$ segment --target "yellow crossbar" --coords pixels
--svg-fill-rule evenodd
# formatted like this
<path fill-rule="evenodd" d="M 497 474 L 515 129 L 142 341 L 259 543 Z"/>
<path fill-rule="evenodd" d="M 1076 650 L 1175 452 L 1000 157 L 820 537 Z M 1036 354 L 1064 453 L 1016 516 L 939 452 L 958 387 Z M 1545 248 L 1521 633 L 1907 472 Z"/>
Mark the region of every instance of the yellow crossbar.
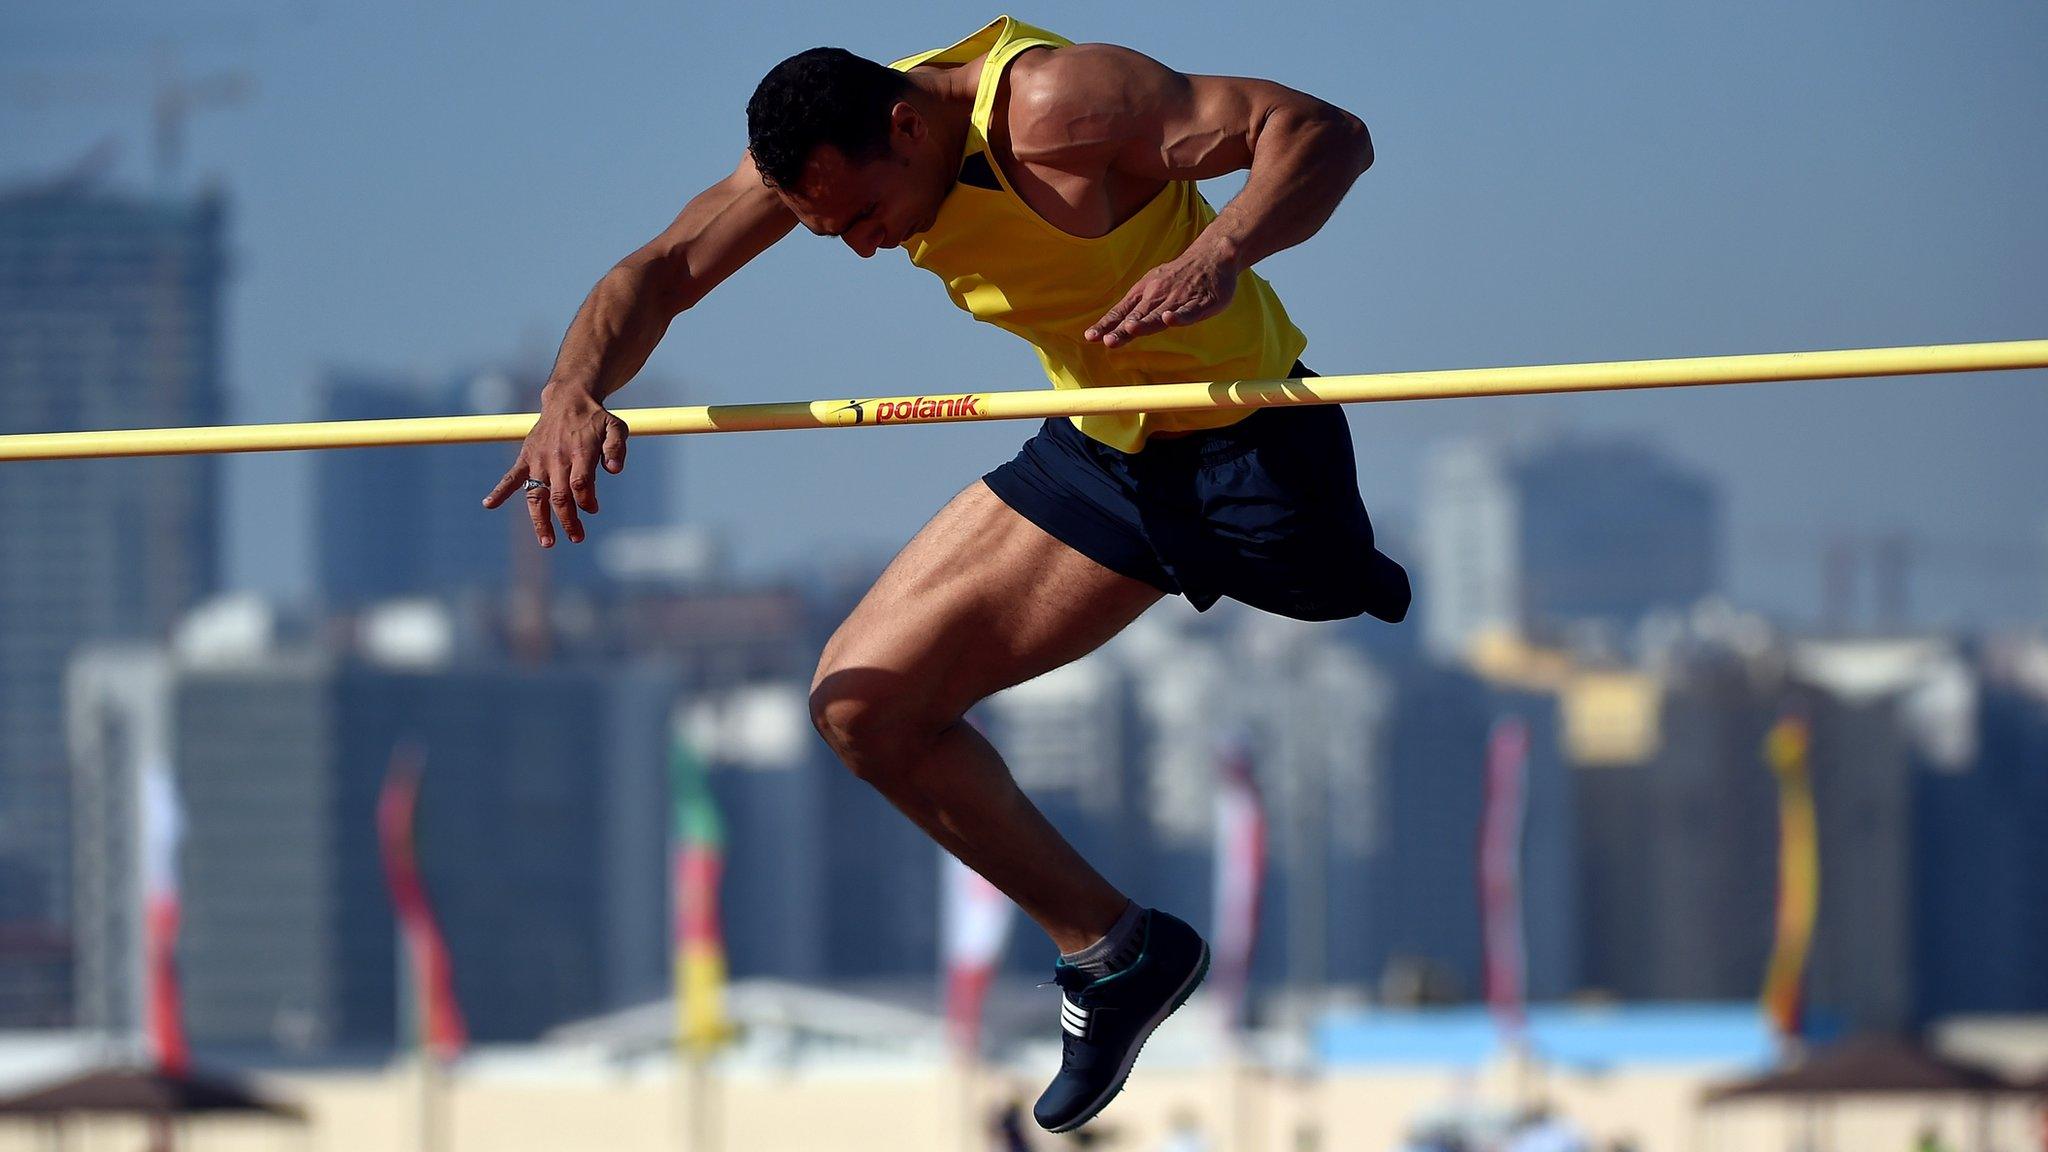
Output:
<path fill-rule="evenodd" d="M 1049 390 L 929 394 L 875 398 L 615 410 L 636 436 L 1038 418 L 1104 413 L 1181 411 L 1310 403 L 1351 403 L 1679 387 L 1781 381 L 1988 371 L 2048 367 L 2048 340 L 2020 341 L 1334 376 L 1305 379 L 1249 380 Z M 537 417 L 525 414 L 54 433 L 0 436 L 0 461 L 220 453 L 522 440 Z"/>

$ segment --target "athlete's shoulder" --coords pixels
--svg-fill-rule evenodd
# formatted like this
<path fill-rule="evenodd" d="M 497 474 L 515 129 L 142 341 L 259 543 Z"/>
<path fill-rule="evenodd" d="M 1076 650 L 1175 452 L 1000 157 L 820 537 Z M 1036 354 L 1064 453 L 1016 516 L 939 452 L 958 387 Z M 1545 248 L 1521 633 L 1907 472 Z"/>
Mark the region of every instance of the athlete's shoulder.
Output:
<path fill-rule="evenodd" d="M 1023 52 L 1010 66 L 1007 87 L 1009 108 L 1007 119 L 1014 151 L 1020 158 L 1043 164 L 1110 156 L 1141 131 L 1158 103 L 1161 90 L 1186 79 L 1138 51 L 1114 44 L 1086 43 Z"/>

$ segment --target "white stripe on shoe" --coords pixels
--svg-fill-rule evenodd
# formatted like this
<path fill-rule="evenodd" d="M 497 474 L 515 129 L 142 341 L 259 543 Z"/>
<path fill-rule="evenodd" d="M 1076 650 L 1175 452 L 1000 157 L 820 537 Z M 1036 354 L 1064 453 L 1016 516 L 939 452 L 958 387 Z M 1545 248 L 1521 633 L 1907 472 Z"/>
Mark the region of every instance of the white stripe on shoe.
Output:
<path fill-rule="evenodd" d="M 1061 1019 L 1064 1030 L 1078 1037 L 1085 1038 L 1088 1021 L 1088 1012 L 1070 999 L 1062 997 Z"/>

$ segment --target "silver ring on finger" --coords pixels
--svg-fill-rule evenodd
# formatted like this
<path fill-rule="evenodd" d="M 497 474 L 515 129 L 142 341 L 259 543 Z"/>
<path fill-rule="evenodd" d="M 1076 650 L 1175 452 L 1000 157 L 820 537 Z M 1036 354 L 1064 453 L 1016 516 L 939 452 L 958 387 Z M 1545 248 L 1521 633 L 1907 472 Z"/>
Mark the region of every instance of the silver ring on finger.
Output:
<path fill-rule="evenodd" d="M 548 489 L 548 484 L 544 481 L 532 478 L 528 478 L 523 481 L 523 490 L 530 492 L 537 490 Z"/>

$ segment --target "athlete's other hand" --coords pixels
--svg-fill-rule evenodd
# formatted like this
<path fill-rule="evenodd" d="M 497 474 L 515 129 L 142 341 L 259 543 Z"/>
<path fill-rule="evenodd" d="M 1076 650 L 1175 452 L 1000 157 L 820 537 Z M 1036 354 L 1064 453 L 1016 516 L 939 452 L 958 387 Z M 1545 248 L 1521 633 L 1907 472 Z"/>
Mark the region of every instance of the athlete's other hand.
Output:
<path fill-rule="evenodd" d="M 555 544 L 555 518 L 571 542 L 580 543 L 586 536 L 578 512 L 599 513 L 595 474 L 598 464 L 614 475 L 624 470 L 628 432 L 627 424 L 604 409 L 601 401 L 584 391 L 550 386 L 543 390 L 541 414 L 525 439 L 517 461 L 483 501 L 484 508 L 498 508 L 530 478 L 542 481 L 547 487 L 526 489 L 525 496 L 537 541 L 544 549 Z"/>
<path fill-rule="evenodd" d="M 1226 309 L 1234 294 L 1238 270 L 1233 261 L 1191 248 L 1186 254 L 1147 273 L 1136 282 L 1117 305 L 1085 332 L 1086 339 L 1113 349 L 1139 337 L 1171 327 L 1184 327 L 1215 315 Z"/>

